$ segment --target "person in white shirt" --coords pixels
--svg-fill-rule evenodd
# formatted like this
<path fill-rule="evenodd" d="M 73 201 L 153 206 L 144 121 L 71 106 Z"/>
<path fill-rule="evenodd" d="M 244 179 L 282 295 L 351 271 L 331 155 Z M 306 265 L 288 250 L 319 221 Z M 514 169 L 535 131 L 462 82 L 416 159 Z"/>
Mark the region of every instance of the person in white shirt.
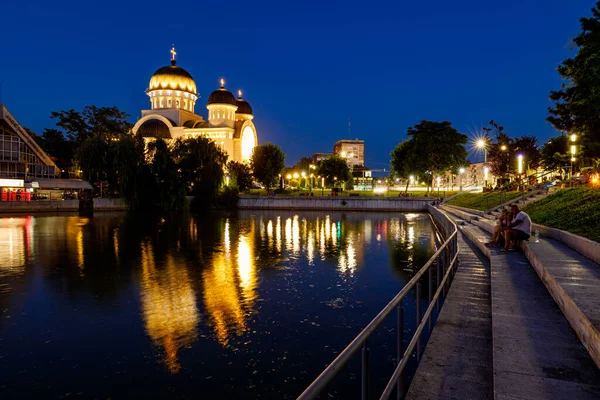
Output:
<path fill-rule="evenodd" d="M 511 211 L 512 220 L 508 228 L 505 232 L 505 244 L 503 250 L 501 251 L 512 250 L 514 246 L 512 241 L 529 239 L 531 232 L 531 219 L 525 212 L 521 211 L 517 205 L 511 205 L 510 209 Z"/>

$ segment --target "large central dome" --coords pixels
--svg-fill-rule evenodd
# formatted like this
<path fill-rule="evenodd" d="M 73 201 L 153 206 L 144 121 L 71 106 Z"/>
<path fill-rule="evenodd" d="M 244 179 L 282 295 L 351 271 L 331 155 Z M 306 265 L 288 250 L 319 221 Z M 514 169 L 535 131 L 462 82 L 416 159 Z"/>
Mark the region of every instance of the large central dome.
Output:
<path fill-rule="evenodd" d="M 151 77 L 148 90 L 150 91 L 155 90 L 178 90 L 187 92 L 195 95 L 197 94 L 196 85 L 191 75 L 184 69 L 175 65 L 174 59 L 172 65 L 163 67 L 157 70 Z"/>

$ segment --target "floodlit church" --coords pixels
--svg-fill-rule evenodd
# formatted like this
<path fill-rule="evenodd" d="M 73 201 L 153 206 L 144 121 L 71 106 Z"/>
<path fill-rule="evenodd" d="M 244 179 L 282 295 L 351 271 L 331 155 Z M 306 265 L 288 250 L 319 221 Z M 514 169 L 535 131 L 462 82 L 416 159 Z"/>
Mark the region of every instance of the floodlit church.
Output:
<path fill-rule="evenodd" d="M 190 74 L 184 69 L 176 65 L 175 54 L 175 48 L 171 48 L 171 64 L 158 69 L 152 76 L 146 93 L 149 97 L 151 105 L 151 110 L 142 110 L 142 118 L 138 120 L 132 129 L 133 134 L 139 133 L 146 138 L 162 138 L 166 139 L 189 138 L 201 136 L 211 139 L 226 151 L 230 161 L 245 162 L 250 160 L 253 149 L 258 143 L 256 129 L 253 121 L 253 112 L 249 103 L 243 99 L 240 90 L 237 99 L 225 86 L 225 81 L 221 79 L 219 88 L 211 93 L 207 100 L 208 120 L 195 113 L 196 102 L 199 98 L 195 82 Z"/>

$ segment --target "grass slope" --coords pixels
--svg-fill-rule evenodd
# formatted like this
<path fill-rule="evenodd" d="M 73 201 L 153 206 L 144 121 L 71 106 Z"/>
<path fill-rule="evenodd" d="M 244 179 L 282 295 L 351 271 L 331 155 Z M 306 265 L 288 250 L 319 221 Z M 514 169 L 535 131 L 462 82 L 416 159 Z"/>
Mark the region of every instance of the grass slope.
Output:
<path fill-rule="evenodd" d="M 507 192 L 499 193 L 501 192 L 481 193 L 465 193 L 460 195 L 449 201 L 447 204 L 468 208 L 474 209 L 482 211 L 486 211 L 490 208 L 496 207 L 503 203 L 515 199 L 524 195 L 524 192 L 515 191 L 513 192 Z"/>
<path fill-rule="evenodd" d="M 594 189 L 583 187 L 560 190 L 555 193 L 525 207 L 524 211 L 529 214 L 533 222 L 574 233 L 595 241 L 600 243 L 600 189 Z"/>

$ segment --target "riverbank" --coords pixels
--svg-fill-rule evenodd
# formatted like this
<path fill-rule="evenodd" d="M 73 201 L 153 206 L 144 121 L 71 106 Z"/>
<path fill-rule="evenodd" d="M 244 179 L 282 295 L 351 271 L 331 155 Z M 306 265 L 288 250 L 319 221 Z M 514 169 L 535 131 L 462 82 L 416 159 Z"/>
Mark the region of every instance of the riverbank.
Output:
<path fill-rule="evenodd" d="M 41 201 L 21 202 L 0 202 L 0 214 L 19 213 L 37 213 L 60 212 L 71 212 L 80 210 L 80 204 L 79 200 L 39 200 Z M 93 211 L 125 211 L 129 208 L 123 199 L 107 198 L 97 198 L 93 200 Z"/>
<path fill-rule="evenodd" d="M 427 198 L 406 198 L 366 197 L 345 197 L 340 196 L 326 197 L 312 197 L 282 196 L 268 197 L 270 196 L 240 196 L 238 203 L 238 209 L 284 210 L 312 210 L 335 211 L 370 211 L 368 210 L 403 212 L 408 212 L 427 211 L 427 205 L 433 203 L 435 199 Z"/>

